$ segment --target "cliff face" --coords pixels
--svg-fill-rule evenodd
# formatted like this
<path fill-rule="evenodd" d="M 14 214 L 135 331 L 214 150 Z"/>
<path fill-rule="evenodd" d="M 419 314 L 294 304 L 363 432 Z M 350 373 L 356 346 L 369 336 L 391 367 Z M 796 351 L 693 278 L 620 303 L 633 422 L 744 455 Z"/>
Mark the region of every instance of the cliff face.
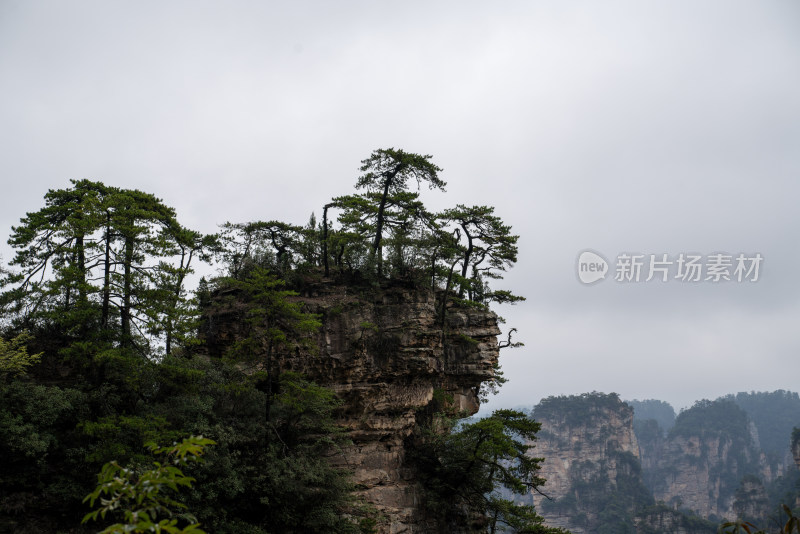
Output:
<path fill-rule="evenodd" d="M 737 503 L 736 492 L 744 474 L 768 476 L 766 463 L 757 448 L 739 443 L 728 436 L 702 435 L 675 436 L 665 441 L 663 450 L 658 451 L 657 473 L 647 478 L 654 481 L 653 492 L 655 499 L 677 508 L 689 508 L 702 517 L 735 518 L 745 511 L 748 517 L 762 517 L 766 503 L 761 497 L 764 492 L 763 486 L 759 481 L 760 491 L 756 490 L 752 480 L 746 488 L 738 488 L 744 492 Z M 744 502 L 745 494 L 755 498 L 752 502 Z"/>
<path fill-rule="evenodd" d="M 595 393 L 546 399 L 534 408 L 534 416 L 542 425 L 533 455 L 545 458 L 541 474 L 547 481 L 544 490 L 553 500 L 534 495 L 533 500 L 549 525 L 567 528 L 576 534 L 589 534 L 600 531 L 636 532 L 640 534 L 667 532 L 694 534 L 715 532 L 719 520 L 745 518 L 761 522 L 769 513 L 771 505 L 766 486 L 783 473 L 783 468 L 770 466 L 760 446 L 757 429 L 745 412 L 730 400 L 702 401 L 679 415 L 669 435 L 665 436 L 655 420 L 633 420 L 633 410 L 616 396 Z M 800 435 L 799 431 L 792 451 L 800 460 Z"/>
<path fill-rule="evenodd" d="M 380 529 L 384 533 L 424 532 L 435 528 L 426 516 L 414 468 L 405 461 L 407 449 L 437 399 L 452 398 L 451 408 L 473 414 L 479 407 L 478 393 L 481 383 L 493 377 L 499 353 L 497 336 L 500 332 L 495 314 L 474 308 L 448 309 L 443 329 L 437 313 L 436 297 L 433 292 L 395 285 L 360 290 L 350 285 L 323 282 L 307 286 L 297 300 L 303 302 L 306 310 L 320 315 L 323 325 L 318 334 L 316 354 L 298 352 L 280 357 L 280 371 L 298 371 L 318 384 L 331 388 L 343 401 L 339 422 L 348 429 L 352 445 L 331 457 L 332 462 L 352 470 L 365 499 L 375 505 L 384 516 Z M 219 356 L 243 333 L 242 305 L 230 298 L 230 304 L 206 319 L 206 345 L 211 356 Z"/>
<path fill-rule="evenodd" d="M 798 469 L 800 469 L 800 431 L 795 430 L 792 436 L 791 449 L 791 454 L 794 462 Z M 797 495 L 795 499 L 795 508 L 800 507 L 800 495 Z"/>
<path fill-rule="evenodd" d="M 800 434 L 795 434 L 791 447 L 793 459 L 798 468 L 800 468 Z"/>
<path fill-rule="evenodd" d="M 663 506 L 656 506 L 638 514 L 635 520 L 636 530 L 636 534 L 716 534 L 717 530 L 716 525 L 708 523 L 697 518 L 691 518 L 679 512 Z"/>
<path fill-rule="evenodd" d="M 575 534 L 592 534 L 602 532 L 635 532 L 639 534 L 712 534 L 716 532 L 716 525 L 695 517 L 690 517 L 665 505 L 656 505 L 650 489 L 645 485 L 643 464 L 655 470 L 666 457 L 664 437 L 655 421 L 634 428 L 633 409 L 615 394 L 592 393 L 579 396 L 548 398 L 534 408 L 534 418 L 543 424 L 533 454 L 545 458 L 541 475 L 548 480 L 543 490 L 552 500 L 535 495 L 534 500 L 548 525 L 566 528 Z M 644 448 L 654 449 L 648 458 L 642 458 L 640 451 Z"/>
<path fill-rule="evenodd" d="M 743 411 L 730 401 L 704 402 L 680 415 L 668 437 L 661 439 L 641 439 L 641 455 L 647 483 L 656 499 L 675 509 L 689 509 L 704 518 L 761 518 L 766 516 L 769 506 L 764 485 L 781 473 L 773 473 L 760 447 L 756 428 Z M 646 431 L 646 425 L 638 423 L 639 432 Z"/>
<path fill-rule="evenodd" d="M 586 534 L 594 532 L 602 525 L 609 526 L 622 518 L 609 515 L 612 506 L 632 513 L 642 493 L 646 493 L 641 480 L 638 443 L 633 430 L 633 409 L 614 395 L 591 394 L 578 397 L 565 397 L 546 399 L 534 409 L 534 418 L 543 425 L 533 451 L 534 456 L 545 458 L 540 475 L 547 480 L 544 491 L 552 500 L 534 494 L 534 502 L 548 525 L 566 528 L 575 534 Z M 616 497 L 613 503 L 608 500 L 611 495 Z"/>

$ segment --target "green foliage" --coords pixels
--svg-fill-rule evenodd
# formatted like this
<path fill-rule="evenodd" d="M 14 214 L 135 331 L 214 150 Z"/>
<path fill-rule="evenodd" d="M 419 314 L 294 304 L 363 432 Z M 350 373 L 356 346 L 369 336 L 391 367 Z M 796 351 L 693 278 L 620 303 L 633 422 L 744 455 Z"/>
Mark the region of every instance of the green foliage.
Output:
<path fill-rule="evenodd" d="M 431 189 L 436 188 L 444 190 L 446 183 L 437 176 L 441 169 L 430 161 L 432 156 L 415 154 L 392 148 L 375 150 L 367 159 L 363 160 L 361 168 L 362 173 L 356 184 L 356 189 L 365 189 L 367 193 L 366 198 L 373 202 L 375 209 L 375 227 L 372 248 L 373 252 L 378 252 L 378 263 L 380 267 L 380 250 L 384 227 L 389 225 L 389 205 L 399 207 L 399 221 L 394 221 L 394 225 L 407 233 L 408 229 L 402 229 L 403 221 L 407 214 L 419 212 L 421 205 L 416 202 L 416 195 L 407 192 L 407 181 L 413 178 L 419 186 L 426 181 Z"/>
<path fill-rule="evenodd" d="M 389 148 L 375 150 L 367 159 L 362 160 L 360 169 L 363 174 L 359 178 L 356 184 L 357 188 L 379 191 L 386 190 L 390 194 L 394 194 L 404 191 L 408 180 L 415 180 L 419 186 L 426 181 L 431 189 L 436 188 L 444 190 L 446 183 L 437 176 L 442 169 L 430 162 L 432 155 L 420 155 L 406 152 L 400 149 Z"/>
<path fill-rule="evenodd" d="M 534 409 L 533 414 L 536 418 L 541 420 L 545 419 L 555 422 L 560 422 L 569 426 L 579 426 L 591 421 L 602 414 L 603 410 L 609 410 L 623 413 L 631 409 L 624 404 L 616 393 L 605 394 L 597 392 L 593 392 L 574 396 L 552 396 L 541 400 Z"/>
<path fill-rule="evenodd" d="M 499 278 L 498 271 L 503 271 L 516 262 L 518 250 L 516 243 L 519 237 L 511 233 L 511 227 L 504 224 L 500 218 L 494 215 L 494 208 L 486 206 L 471 206 L 458 205 L 441 213 L 438 217 L 445 227 L 453 227 L 458 243 L 457 247 L 460 257 L 461 271 L 459 295 L 463 296 L 467 292 L 471 300 L 485 300 L 477 297 L 483 293 L 484 298 L 490 297 L 499 302 L 515 302 L 523 299 L 514 295 L 507 291 L 496 291 L 489 294 L 484 293 L 482 277 Z"/>
<path fill-rule="evenodd" d="M 505 377 L 498 359 L 493 365 L 493 370 L 492 377 L 481 383 L 478 393 L 478 399 L 483 404 L 488 403 L 490 395 L 496 395 L 499 391 L 500 387 L 509 380 Z"/>
<path fill-rule="evenodd" d="M 483 522 L 492 533 L 499 528 L 509 527 L 519 532 L 556 533 L 563 531 L 544 527 L 542 518 L 529 505 L 516 505 L 512 499 L 503 498 L 498 491 L 502 488 L 513 494 L 524 495 L 536 490 L 546 482 L 537 475 L 542 459 L 528 456 L 540 424 L 521 413 L 511 410 L 497 410 L 489 417 L 460 425 L 451 433 L 430 432 L 413 454 L 419 466 L 430 512 L 436 515 L 442 526 L 462 525 L 475 521 Z"/>
<path fill-rule="evenodd" d="M 184 510 L 187 506 L 168 495 L 166 490 L 179 491 L 179 487 L 191 488 L 194 479 L 185 475 L 181 469 L 191 461 L 197 461 L 204 452 L 205 446 L 214 445 L 215 441 L 199 436 L 191 436 L 179 443 L 166 447 L 159 447 L 152 443 L 148 446 L 153 454 L 167 456 L 168 465 L 154 462 L 151 468 L 137 474 L 131 469 L 122 467 L 115 461 L 105 464 L 98 475 L 98 486 L 83 500 L 93 507 L 98 499 L 101 505 L 99 509 L 87 514 L 82 521 L 104 519 L 109 512 L 122 513 L 124 523 L 117 523 L 104 529 L 102 534 L 161 532 L 172 534 L 204 533 L 195 519 L 184 513 L 181 517 L 190 524 L 180 529 L 177 518 L 173 518 L 179 510 Z"/>
<path fill-rule="evenodd" d="M 362 332 L 369 330 L 375 332 L 379 332 L 379 327 L 373 323 L 368 321 L 365 321 L 360 324 L 360 328 Z"/>
<path fill-rule="evenodd" d="M 25 375 L 28 368 L 40 361 L 41 357 L 41 353 L 35 354 L 28 354 L 27 345 L 33 338 L 28 332 L 24 332 L 14 337 L 9 341 L 0 338 L 0 377 L 17 377 Z"/>
<path fill-rule="evenodd" d="M 59 531 L 80 520 L 80 500 L 95 487 L 91 474 L 101 468 L 101 481 L 88 500 L 102 504 L 90 517 L 117 514 L 130 529 L 198 533 L 195 520 L 181 511 L 187 505 L 208 530 L 221 533 L 370 532 L 376 526 L 377 512 L 357 498 L 348 471 L 331 465 L 344 442 L 342 430 L 333 422 L 340 403 L 332 393 L 287 370 L 286 362 L 297 353 L 314 355 L 321 318 L 305 310 L 298 295 L 324 280 L 332 263 L 338 276 L 367 293 L 387 283 L 434 290 L 444 326 L 447 307 L 518 301 L 520 297 L 486 284 L 516 261 L 516 239 L 489 207 L 478 207 L 475 221 L 446 220 L 430 212 L 409 183 L 441 190 L 446 186 L 430 156 L 382 148 L 363 161 L 356 194 L 342 196 L 325 205 L 321 227 L 313 215 L 304 227 L 278 221 L 224 224 L 218 235 L 203 235 L 180 225 L 174 210 L 149 193 L 86 180 L 72 181 L 69 187 L 48 191 L 42 208 L 23 217 L 8 240 L 15 253 L 8 271 L 0 266 L 0 321 L 7 328 L 0 342 L 0 450 L 7 467 L 0 472 L 0 530 Z M 198 354 L 200 313 L 238 313 L 238 339 L 221 359 Z M 187 435 L 203 435 L 217 443 L 205 453 L 205 463 L 153 464 L 141 447 L 148 441 L 165 443 Z M 534 513 L 495 496 L 485 499 L 483 512 L 522 531 L 544 532 Z M 494 484 L 537 483 L 534 465 L 519 457 L 490 477 Z M 366 321 L 361 326 L 369 349 L 383 354 L 396 350 L 400 338 Z M 194 295 L 186 286 L 198 261 L 209 263 L 214 256 L 228 277 L 201 281 Z M 491 437 L 497 458 L 522 454 L 498 434 Z M 528 430 L 510 415 L 505 420 L 506 433 L 522 435 Z M 474 344 L 474 340 L 445 332 L 446 343 Z M 492 435 L 484 422 L 466 436 Z M 337 210 L 336 226 L 329 224 L 328 209 Z M 158 449 L 172 459 L 181 450 Z M 499 369 L 491 387 L 503 382 Z M 442 393 L 442 405 L 453 402 Z M 343 311 L 333 307 L 327 317 Z"/>
<path fill-rule="evenodd" d="M 345 247 L 348 251 L 346 261 L 352 266 L 357 266 L 371 276 L 371 269 L 379 264 L 388 269 L 381 274 L 399 275 L 407 274 L 410 270 L 424 268 L 424 259 L 422 255 L 427 237 L 426 231 L 433 225 L 433 216 L 426 211 L 417 193 L 403 192 L 387 198 L 384 203 L 383 211 L 379 211 L 381 194 L 375 193 L 348 195 L 335 198 L 333 205 L 341 211 L 338 220 L 342 226 L 340 231 L 336 234 L 338 247 Z M 379 214 L 381 218 L 381 236 L 378 248 L 374 248 Z M 337 264 L 341 266 L 341 258 L 337 258 Z M 384 266 L 384 259 L 389 260 Z"/>
<path fill-rule="evenodd" d="M 268 360 L 277 353 L 300 347 L 311 348 L 313 340 L 312 335 L 320 328 L 321 322 L 317 316 L 303 311 L 301 303 L 291 300 L 298 293 L 285 288 L 286 282 L 263 267 L 255 266 L 242 279 L 228 278 L 220 281 L 220 286 L 232 288 L 237 291 L 247 307 L 245 318 L 248 328 L 246 336 L 232 347 L 231 353 L 235 359 L 251 362 L 265 355 Z M 268 370 L 270 362 L 267 361 Z"/>
<path fill-rule="evenodd" d="M 88 416 L 90 397 L 75 389 L 39 384 L 25 380 L 15 380 L 8 383 L 0 382 L 0 455 L 3 459 L 3 467 L 0 471 L 0 531 L 9 532 L 22 531 L 23 525 L 44 532 L 57 530 L 50 517 L 72 517 L 75 524 L 81 518 L 74 514 L 85 491 L 84 485 L 90 482 L 81 449 L 81 435 L 75 429 L 81 420 Z"/>
<path fill-rule="evenodd" d="M 160 442 L 179 439 L 179 432 L 170 429 L 170 425 L 165 417 L 151 414 L 135 415 L 114 414 L 102 417 L 95 421 L 84 421 L 78 426 L 84 433 L 92 438 L 93 443 L 86 455 L 87 461 L 102 463 L 115 459 L 119 461 L 130 459 L 135 462 L 146 461 L 140 451 L 143 443 L 154 442 Z"/>
<path fill-rule="evenodd" d="M 308 243 L 318 239 L 313 233 L 309 236 L 308 232 L 299 226 L 277 221 L 254 221 L 247 223 L 226 223 L 222 225 L 221 241 L 223 245 L 217 252 L 218 256 L 228 268 L 229 275 L 234 278 L 243 278 L 250 268 L 259 267 L 277 272 L 287 272 L 291 269 L 316 261 L 312 246 L 310 251 Z"/>
<path fill-rule="evenodd" d="M 360 169 L 363 174 L 357 179 L 356 188 L 364 190 L 364 194 L 356 194 L 337 197 L 324 208 L 323 233 L 324 264 L 328 273 L 328 251 L 332 249 L 336 265 L 341 268 L 344 262 L 369 274 L 384 275 L 384 250 L 388 250 L 392 272 L 401 273 L 420 267 L 421 257 L 418 253 L 422 250 L 427 239 L 427 231 L 434 226 L 434 218 L 424 207 L 417 194 L 408 190 L 408 181 L 415 180 L 419 188 L 424 181 L 431 188 L 444 189 L 446 183 L 437 176 L 441 169 L 431 162 L 431 156 L 415 154 L 392 148 L 376 150 L 363 162 Z M 329 232 L 327 210 L 330 206 L 341 210 L 339 218 L 342 228 Z"/>
<path fill-rule="evenodd" d="M 341 430 L 334 424 L 333 413 L 339 402 L 330 390 L 317 386 L 294 373 L 282 373 L 270 407 L 270 416 L 266 420 L 262 411 L 268 394 L 258 389 L 256 379 L 245 378 L 233 367 L 221 361 L 204 363 L 196 362 L 205 372 L 206 377 L 197 394 L 173 400 L 169 408 L 193 431 L 211 436 L 218 444 L 209 454 L 205 463 L 195 468 L 192 474 L 199 481 L 187 501 L 202 522 L 215 532 L 351 532 L 359 532 L 358 520 L 368 521 L 372 512 L 353 497 L 354 488 L 346 471 L 332 467 L 327 459 L 344 443 Z"/>
<path fill-rule="evenodd" d="M 208 449 L 203 462 L 182 468 L 185 475 L 197 480 L 182 492 L 180 500 L 209 531 L 221 533 L 260 532 L 360 532 L 360 521 L 368 525 L 375 512 L 353 497 L 354 488 L 347 471 L 331 466 L 329 459 L 344 442 L 342 431 L 334 422 L 333 414 L 340 403 L 330 390 L 317 386 L 295 373 L 282 373 L 274 388 L 268 418 L 264 413 L 267 397 L 259 373 L 244 375 L 238 363 L 215 359 L 168 357 L 158 364 L 160 372 L 153 376 L 155 392 L 137 415 L 105 417 L 82 425 L 83 432 L 97 441 L 89 453 L 100 459 L 118 450 L 131 466 L 143 465 L 146 459 L 134 451 L 135 446 L 151 438 L 162 441 L 178 431 L 182 434 L 201 434 L 215 441 L 216 445 Z"/>
<path fill-rule="evenodd" d="M 762 530 L 750 522 L 739 519 L 737 521 L 725 522 L 721 524 L 718 530 L 719 534 L 767 534 L 768 530 Z M 782 510 L 786 515 L 785 519 L 781 521 L 780 526 L 779 534 L 790 534 L 795 533 L 800 534 L 800 517 L 796 516 L 792 510 L 787 506 L 783 504 Z"/>
<path fill-rule="evenodd" d="M 47 191 L 44 208 L 27 214 L 14 229 L 7 243 L 17 251 L 10 265 L 17 270 L 5 274 L 0 281 L 0 304 L 10 320 L 31 330 L 46 329 L 71 342 L 92 341 L 98 343 L 118 342 L 127 347 L 134 347 L 143 355 L 162 344 L 166 353 L 188 335 L 193 314 L 183 284 L 192 270 L 192 258 L 209 259 L 208 250 L 215 245 L 215 236 L 204 236 L 179 226 L 173 210 L 152 195 L 136 190 L 122 189 L 87 180 L 73 181 L 71 188 Z"/>
<path fill-rule="evenodd" d="M 0 438 L 3 451 L 19 458 L 29 457 L 36 460 L 42 464 L 46 462 L 48 454 L 57 452 L 59 444 L 59 435 L 70 422 L 74 411 L 78 409 L 84 398 L 82 394 L 75 390 L 34 384 L 27 382 L 13 382 L 0 390 L 3 409 L 0 413 Z M 6 455 L 6 462 L 10 458 Z"/>
<path fill-rule="evenodd" d="M 670 431 L 670 436 L 747 436 L 749 440 L 748 424 L 749 420 L 745 411 L 738 407 L 736 403 L 728 399 L 719 399 L 715 401 L 703 400 L 697 401 L 691 408 L 681 411 L 678 415 L 674 426 Z"/>
<path fill-rule="evenodd" d="M 775 510 L 780 508 L 779 504 L 775 503 L 795 502 L 800 494 L 800 471 L 796 469 L 788 469 L 787 473 L 773 481 L 767 487 L 768 497 L 771 509 Z"/>
<path fill-rule="evenodd" d="M 636 515 L 637 520 L 637 534 L 666 534 L 663 528 L 654 525 L 672 525 L 676 531 L 687 532 L 695 534 L 717 534 L 718 529 L 718 525 L 712 522 L 694 515 L 687 514 L 669 507 L 662 503 L 648 506 L 638 511 Z"/>

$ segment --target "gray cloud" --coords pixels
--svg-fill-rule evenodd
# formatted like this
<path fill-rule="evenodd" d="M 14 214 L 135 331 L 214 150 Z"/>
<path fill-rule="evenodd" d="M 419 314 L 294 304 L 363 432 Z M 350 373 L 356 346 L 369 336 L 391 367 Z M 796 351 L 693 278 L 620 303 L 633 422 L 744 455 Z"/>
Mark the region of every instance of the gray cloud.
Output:
<path fill-rule="evenodd" d="M 798 184 L 800 163 L 800 39 L 797 2 L 765 2 L 509 2 L 500 6 L 477 2 L 406 2 L 402 6 L 364 2 L 172 2 L 168 3 L 76 2 L 2 2 L 0 8 L 0 168 L 6 186 L 0 201 L 0 225 L 5 233 L 27 211 L 38 209 L 46 189 L 65 187 L 68 179 L 85 177 L 153 192 L 175 207 L 185 224 L 209 233 L 225 220 L 280 219 L 301 223 L 331 197 L 351 190 L 359 162 L 377 147 L 394 146 L 434 155 L 448 182 L 448 194 L 425 194 L 431 206 L 491 203 L 522 237 L 520 261 L 503 284 L 528 297 L 528 301 L 503 312 L 528 345 L 504 355 L 510 383 L 491 405 L 533 403 L 546 394 L 615 390 L 628 397 L 658 397 L 681 405 L 729 391 L 793 387 L 786 377 L 798 376 L 797 341 L 792 328 L 798 317 Z M 618 253 L 759 252 L 765 257 L 762 279 L 757 284 L 602 284 L 583 288 L 574 277 L 575 256 L 588 247 L 614 258 Z"/>

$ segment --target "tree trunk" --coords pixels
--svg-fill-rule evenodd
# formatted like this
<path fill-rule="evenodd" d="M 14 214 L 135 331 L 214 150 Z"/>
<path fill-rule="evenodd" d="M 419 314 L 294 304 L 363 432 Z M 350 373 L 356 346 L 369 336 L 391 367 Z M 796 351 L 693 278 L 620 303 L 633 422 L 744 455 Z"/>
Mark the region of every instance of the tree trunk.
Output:
<path fill-rule="evenodd" d="M 171 351 L 174 334 L 175 322 L 182 289 L 182 285 L 189 268 L 193 256 L 194 250 L 190 251 L 187 258 L 186 250 L 182 246 L 181 259 L 177 277 L 173 291 L 173 299 L 166 311 L 167 315 L 165 331 L 166 329 L 165 351 L 166 355 L 170 355 Z"/>
<path fill-rule="evenodd" d="M 132 281 L 132 265 L 134 253 L 134 240 L 133 236 L 126 236 L 125 241 L 124 273 L 123 292 L 123 304 L 121 312 L 121 331 L 122 337 L 121 342 L 123 346 L 130 346 L 131 342 L 131 303 Z"/>
<path fill-rule="evenodd" d="M 456 264 L 458 263 L 458 260 L 454 261 L 449 270 L 442 301 L 440 316 L 440 322 L 442 329 L 443 335 L 444 337 L 444 324 L 445 320 L 446 308 L 448 297 L 452 284 L 452 279 Z"/>
<path fill-rule="evenodd" d="M 265 413 L 267 425 L 270 421 L 270 414 L 273 397 L 273 374 L 272 363 L 273 346 L 271 342 L 268 344 L 266 361 L 267 373 L 267 384 Z"/>
<path fill-rule="evenodd" d="M 462 225 L 468 242 L 468 246 L 465 252 L 464 257 L 461 275 L 463 280 L 467 280 L 467 274 L 469 265 L 469 261 L 474 249 L 473 244 L 473 238 L 467 230 L 467 228 Z M 464 293 L 464 285 L 462 280 L 462 284 L 459 293 L 459 297 L 463 299 Z M 470 300 L 472 292 L 470 288 Z"/>
<path fill-rule="evenodd" d="M 69 279 L 66 285 L 64 299 L 64 303 L 63 308 L 65 313 L 69 311 L 71 303 L 72 283 Z M 73 250 L 71 261 L 73 265 L 77 262 L 75 258 L 76 254 Z"/>
<path fill-rule="evenodd" d="M 84 242 L 84 237 L 82 233 L 76 237 L 77 260 L 78 276 L 79 276 L 78 283 L 78 298 L 81 305 L 85 304 L 87 300 L 86 289 L 86 274 Z"/>
<path fill-rule="evenodd" d="M 437 255 L 434 251 L 431 258 L 431 289 L 435 291 L 436 287 L 436 267 Z"/>
<path fill-rule="evenodd" d="M 330 204 L 324 206 L 323 211 L 323 232 L 322 247 L 322 251 L 324 270 L 324 276 L 327 277 L 329 276 L 329 269 L 328 246 L 328 231 L 327 214 Z"/>
<path fill-rule="evenodd" d="M 382 251 L 381 247 L 382 233 L 384 222 L 384 214 L 390 188 L 396 175 L 400 170 L 399 166 L 392 171 L 386 174 L 383 193 L 381 199 L 378 210 L 376 222 L 376 233 L 372 253 L 373 258 L 377 254 L 377 273 L 380 277 L 382 273 Z"/>
<path fill-rule="evenodd" d="M 105 330 L 108 326 L 109 320 L 110 292 L 110 263 L 111 229 L 111 212 L 107 210 L 105 241 L 104 275 L 101 318 L 101 328 Z"/>
<path fill-rule="evenodd" d="M 377 252 L 382 240 L 382 232 L 384 221 L 384 213 L 390 186 L 394 177 L 394 174 L 390 174 L 386 178 L 384 185 L 384 189 L 379 206 L 376 221 L 376 233 L 373 245 L 373 251 Z"/>

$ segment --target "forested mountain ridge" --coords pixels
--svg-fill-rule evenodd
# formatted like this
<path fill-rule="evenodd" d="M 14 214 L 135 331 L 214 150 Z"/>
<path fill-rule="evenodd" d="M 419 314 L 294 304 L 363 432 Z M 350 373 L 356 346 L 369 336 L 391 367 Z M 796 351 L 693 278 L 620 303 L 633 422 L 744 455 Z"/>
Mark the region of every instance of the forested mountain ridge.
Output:
<path fill-rule="evenodd" d="M 224 223 L 216 235 L 203 235 L 180 225 L 176 212 L 151 194 L 83 179 L 46 193 L 44 207 L 23 217 L 8 241 L 16 254 L 0 274 L 0 451 L 7 467 L 0 474 L 0 532 L 88 532 L 108 524 L 106 532 L 160 530 L 171 533 L 396 532 L 410 528 L 424 532 L 482 532 L 507 527 L 542 533 L 561 532 L 544 526 L 535 511 L 498 495 L 497 487 L 521 495 L 542 485 L 538 459 L 525 455 L 540 426 L 523 413 L 502 409 L 479 421 L 458 422 L 504 381 L 497 360 L 500 349 L 516 346 L 510 331 L 498 342 L 500 319 L 488 309 L 492 302 L 515 302 L 522 298 L 491 285 L 516 262 L 517 238 L 489 206 L 459 206 L 437 213 L 428 210 L 411 184 L 443 190 L 445 185 L 430 157 L 393 149 L 376 150 L 362 162 L 355 192 L 324 203 L 320 222 L 313 215 L 305 226 L 272 220 Z M 216 264 L 219 275 L 188 286 L 198 262 Z"/>
<path fill-rule="evenodd" d="M 549 481 L 544 492 L 547 496 L 533 495 L 534 501 L 549 525 L 567 528 L 575 534 L 623 532 L 633 528 L 633 518 L 636 510 L 654 503 L 642 483 L 638 455 L 638 443 L 632 427 L 633 410 L 614 394 L 591 393 L 578 396 L 550 397 L 542 400 L 533 410 L 533 417 L 542 424 L 534 453 L 543 457 L 542 476 Z"/>
<path fill-rule="evenodd" d="M 658 455 L 659 461 L 650 462 L 654 469 L 648 471 L 648 479 L 655 497 L 673 507 L 691 509 L 700 516 L 715 519 L 742 517 L 763 518 L 769 513 L 764 486 L 777 477 L 768 466 L 765 455 L 760 448 L 756 429 L 743 410 L 730 400 L 721 399 L 716 401 L 701 401 L 680 413 L 660 449 L 643 448 L 642 456 Z M 743 497 L 742 492 L 756 492 L 748 499 Z"/>
<path fill-rule="evenodd" d="M 577 396 L 547 398 L 533 408 L 533 415 L 542 425 L 534 454 L 545 457 L 541 474 L 551 482 L 544 491 L 553 501 L 533 496 L 549 525 L 569 527 L 574 533 L 627 532 L 645 534 L 660 532 L 713 533 L 722 521 L 738 519 L 764 525 L 776 524 L 784 514 L 779 505 L 797 506 L 800 498 L 800 472 L 791 458 L 790 444 L 797 455 L 800 430 L 791 431 L 792 426 L 800 426 L 800 411 L 796 410 L 797 394 L 778 390 L 771 393 L 741 393 L 711 401 L 703 400 L 677 414 L 667 403 L 655 400 L 624 402 L 615 394 L 594 393 Z M 766 441 L 777 441 L 775 434 L 784 433 L 783 450 L 771 455 L 760 446 L 759 428 L 765 429 Z M 761 409 L 750 415 L 737 400 L 751 400 Z M 630 461 L 626 464 L 619 461 L 625 454 Z M 670 426 L 668 431 L 661 427 L 660 421 Z"/>

